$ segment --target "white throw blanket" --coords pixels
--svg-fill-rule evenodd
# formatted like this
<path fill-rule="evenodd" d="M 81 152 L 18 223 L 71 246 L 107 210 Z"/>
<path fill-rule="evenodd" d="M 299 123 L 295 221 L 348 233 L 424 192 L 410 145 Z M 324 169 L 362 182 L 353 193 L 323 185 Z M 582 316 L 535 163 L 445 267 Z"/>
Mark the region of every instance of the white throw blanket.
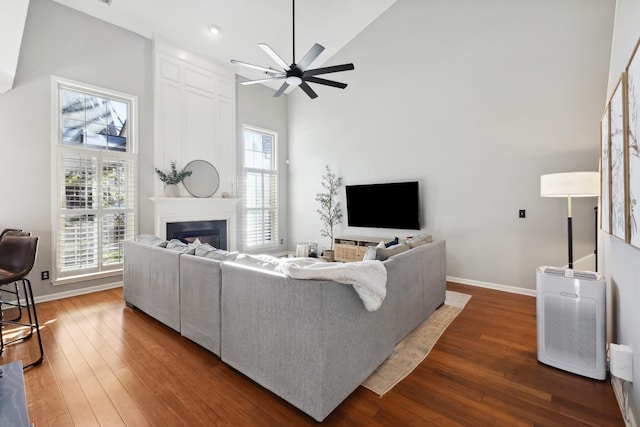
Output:
<path fill-rule="evenodd" d="M 284 258 L 279 261 L 279 265 L 275 270 L 290 277 L 298 279 L 308 279 L 331 280 L 341 283 L 352 285 L 364 304 L 365 308 L 369 311 L 375 311 L 380 307 L 386 295 L 386 286 L 387 272 L 381 261 L 372 260 L 344 263 L 331 263 L 319 261 L 313 258 Z"/>

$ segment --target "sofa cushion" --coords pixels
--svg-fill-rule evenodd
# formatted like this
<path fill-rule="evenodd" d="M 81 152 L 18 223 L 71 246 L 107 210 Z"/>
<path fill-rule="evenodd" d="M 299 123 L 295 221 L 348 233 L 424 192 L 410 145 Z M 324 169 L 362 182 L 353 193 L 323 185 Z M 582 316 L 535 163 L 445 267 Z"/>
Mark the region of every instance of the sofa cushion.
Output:
<path fill-rule="evenodd" d="M 149 234 L 141 234 L 143 235 L 138 235 L 135 239 L 136 242 L 152 246 L 162 247 L 166 247 L 166 246 L 168 242 L 164 240 L 157 236 Z"/>
<path fill-rule="evenodd" d="M 404 242 L 410 246 L 410 248 L 414 248 L 428 243 L 432 243 L 432 236 L 429 234 L 424 233 L 415 236 L 407 240 L 408 241 Z"/>
<path fill-rule="evenodd" d="M 388 248 L 376 248 L 376 260 L 383 261 L 394 255 L 410 250 L 410 246 L 405 243 L 400 243 L 402 244 L 395 245 Z"/>
<path fill-rule="evenodd" d="M 180 253 L 187 254 L 191 254 L 191 255 L 195 254 L 195 247 L 191 247 L 178 239 L 172 239 L 167 243 L 166 248 Z"/>

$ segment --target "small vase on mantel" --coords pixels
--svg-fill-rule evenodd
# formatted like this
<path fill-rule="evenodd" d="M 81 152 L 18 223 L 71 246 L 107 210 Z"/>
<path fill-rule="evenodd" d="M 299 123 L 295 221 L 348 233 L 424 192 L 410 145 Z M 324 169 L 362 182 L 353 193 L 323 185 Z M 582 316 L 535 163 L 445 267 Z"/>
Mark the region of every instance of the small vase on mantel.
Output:
<path fill-rule="evenodd" d="M 180 189 L 178 185 L 176 184 L 165 184 L 164 187 L 164 195 L 167 197 L 180 197 Z"/>

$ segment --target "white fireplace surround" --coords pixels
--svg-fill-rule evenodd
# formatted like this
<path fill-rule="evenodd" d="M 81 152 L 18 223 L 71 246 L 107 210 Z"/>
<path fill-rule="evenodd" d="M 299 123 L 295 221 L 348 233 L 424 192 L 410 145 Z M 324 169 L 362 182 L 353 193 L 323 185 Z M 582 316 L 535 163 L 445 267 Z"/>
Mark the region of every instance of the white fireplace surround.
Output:
<path fill-rule="evenodd" d="M 200 221 L 223 220 L 227 220 L 227 248 L 231 251 L 237 250 L 237 243 L 236 239 L 237 229 L 237 203 L 240 199 L 230 198 L 217 198 L 173 197 L 151 197 L 154 207 L 154 224 L 155 234 L 161 238 L 166 239 L 166 231 L 167 223 L 193 221 Z"/>

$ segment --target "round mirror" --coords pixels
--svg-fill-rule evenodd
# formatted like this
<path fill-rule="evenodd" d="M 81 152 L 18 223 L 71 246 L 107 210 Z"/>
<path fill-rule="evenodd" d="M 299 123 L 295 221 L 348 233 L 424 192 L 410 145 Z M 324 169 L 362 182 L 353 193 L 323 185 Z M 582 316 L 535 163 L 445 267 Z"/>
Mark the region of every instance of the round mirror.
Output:
<path fill-rule="evenodd" d="M 188 163 L 184 168 L 185 171 L 190 171 L 193 173 L 189 176 L 184 178 L 182 182 L 187 191 L 194 197 L 204 198 L 212 196 L 217 190 L 219 186 L 219 176 L 218 172 L 213 165 L 206 161 L 202 160 L 195 160 Z"/>

